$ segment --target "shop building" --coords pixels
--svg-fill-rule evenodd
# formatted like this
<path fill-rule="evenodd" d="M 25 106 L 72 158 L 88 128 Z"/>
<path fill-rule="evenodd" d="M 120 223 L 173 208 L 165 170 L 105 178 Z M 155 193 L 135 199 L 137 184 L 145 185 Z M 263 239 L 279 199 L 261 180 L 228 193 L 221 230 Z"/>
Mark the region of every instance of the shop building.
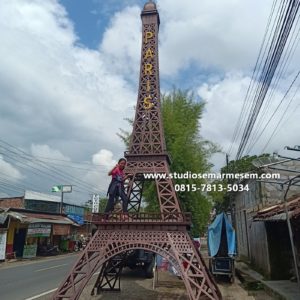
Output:
<path fill-rule="evenodd" d="M 56 247 L 62 250 L 74 250 L 69 248 L 69 241 L 72 240 L 71 234 L 74 228 L 76 229 L 79 225 L 66 216 L 57 214 L 47 213 L 42 214 L 24 209 L 12 208 L 0 210 L 1 219 L 3 223 L 2 231 L 6 233 L 6 238 L 5 257 L 8 258 L 16 257 L 29 258 L 34 257 L 37 255 L 42 255 L 45 249 Z M 64 248 L 63 242 L 68 240 L 68 247 Z"/>
<path fill-rule="evenodd" d="M 58 247 L 60 251 L 74 251 L 75 243 L 85 231 L 87 227 L 84 222 L 85 207 L 67 203 L 63 203 L 63 214 L 60 214 L 61 197 L 32 191 L 25 191 L 24 195 L 16 197 L 6 198 L 0 198 L 0 261 L 2 256 L 7 258 L 16 257 L 21 257 L 28 258 L 39 254 L 48 247 Z"/>
<path fill-rule="evenodd" d="M 234 194 L 233 200 L 234 208 L 234 218 L 236 226 L 238 254 L 240 258 L 250 263 L 258 271 L 267 278 L 273 280 L 287 280 L 295 277 L 295 267 L 291 245 L 291 237 L 294 242 L 297 262 L 297 266 L 300 272 L 300 240 L 299 236 L 300 228 L 300 185 L 291 185 L 287 194 L 286 204 L 293 234 L 292 237 L 289 236 L 287 221 L 285 210 L 284 197 L 287 187 L 282 188 L 277 182 L 259 181 L 252 179 L 243 182 L 249 186 L 249 191 L 238 192 Z M 274 166 L 275 172 L 280 174 L 280 181 L 287 181 L 295 176 L 295 172 L 300 169 L 300 161 L 288 161 L 283 163 L 278 163 Z M 263 174 L 271 171 L 267 168 L 265 168 Z"/>
<path fill-rule="evenodd" d="M 16 197 L 4 198 L 0 198 L 0 208 L 21 208 L 39 212 L 51 213 L 55 213 L 60 214 L 61 197 L 49 194 L 32 191 L 26 190 L 24 195 Z M 68 203 L 63 203 L 63 213 L 65 214 L 79 224 L 82 225 L 84 224 L 84 217 L 85 207 L 77 205 Z"/>

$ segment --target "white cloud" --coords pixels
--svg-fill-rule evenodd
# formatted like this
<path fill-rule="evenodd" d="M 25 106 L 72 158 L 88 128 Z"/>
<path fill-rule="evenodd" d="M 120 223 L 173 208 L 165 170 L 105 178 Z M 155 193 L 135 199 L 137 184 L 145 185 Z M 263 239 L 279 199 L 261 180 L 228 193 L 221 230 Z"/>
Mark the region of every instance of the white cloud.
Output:
<path fill-rule="evenodd" d="M 8 162 L 5 161 L 2 155 L 0 155 L 0 177 L 5 178 L 3 179 L 8 179 L 9 181 L 16 182 L 21 179 L 23 178 L 23 177 L 19 170 L 13 166 L 13 165 Z"/>
<path fill-rule="evenodd" d="M 101 149 L 100 151 L 93 155 L 92 160 L 93 163 L 97 165 L 102 165 L 108 169 L 110 169 L 118 162 L 114 159 L 113 158 L 113 153 L 110 151 L 105 149 Z"/>
<path fill-rule="evenodd" d="M 224 79 L 212 84 L 205 83 L 199 87 L 198 94 L 206 103 L 203 118 L 201 122 L 202 126 L 202 135 L 211 140 L 220 144 L 227 150 L 231 142 L 233 131 L 242 107 L 243 100 L 245 96 L 245 92 L 249 84 L 250 79 L 239 74 L 228 74 Z"/>
<path fill-rule="evenodd" d="M 250 82 L 250 78 L 244 76 L 240 73 L 228 73 L 225 78 L 211 84 L 204 83 L 198 89 L 198 95 L 206 102 L 205 111 L 201 123 L 201 132 L 204 137 L 222 146 L 222 150 L 226 153 L 231 146 L 233 134 L 239 117 L 248 86 Z M 283 120 L 284 121 L 274 137 L 263 152 L 266 153 L 272 153 L 276 150 L 282 151 L 285 145 L 294 145 L 299 138 L 299 134 L 300 126 L 298 121 L 300 116 L 300 111 L 295 110 L 299 103 L 299 99 L 294 99 Z M 267 127 L 265 131 L 255 145 L 249 149 L 249 155 L 261 154 L 263 149 L 277 124 L 287 105 L 287 101 L 284 101 L 284 107 L 279 110 L 279 114 L 275 116 Z M 278 104 L 282 99 L 283 93 L 277 90 L 274 94 L 268 110 L 264 111 L 264 105 L 261 109 L 262 114 L 258 116 L 257 121 L 262 120 L 260 124 L 260 133 L 271 116 Z M 218 155 L 213 158 L 213 163 L 219 167 L 225 165 L 225 154 Z M 233 145 L 231 153 L 235 155 L 240 141 L 241 135 L 243 131 L 241 131 L 238 139 Z M 253 132 L 255 134 L 258 123 L 256 123 Z M 247 105 L 247 114 L 243 116 L 248 116 L 249 105 Z M 251 146 L 253 139 L 250 137 L 249 141 Z M 236 159 L 232 155 L 229 159 Z"/>
<path fill-rule="evenodd" d="M 98 186 L 101 191 L 102 191 L 102 195 L 105 195 L 109 182 L 111 178 L 108 176 L 107 172 L 115 166 L 117 162 L 118 161 L 113 158 L 113 154 L 110 150 L 102 149 L 97 152 L 98 153 L 93 154 L 92 158 L 92 162 L 97 168 L 93 170 L 87 172 L 83 177 L 85 181 L 90 182 L 93 186 Z"/>
<path fill-rule="evenodd" d="M 31 147 L 31 151 L 32 155 L 36 157 L 41 158 L 57 159 L 70 161 L 70 158 L 62 154 L 59 150 L 53 149 L 47 145 L 42 145 L 32 144 Z"/>
<path fill-rule="evenodd" d="M 76 155 L 75 150 L 80 150 L 72 145 L 80 140 L 94 142 L 97 137 L 96 147 L 100 144 L 112 147 L 120 142 L 116 134 L 120 128 L 128 125 L 122 118 L 133 112 L 132 108 L 135 102 L 136 96 L 122 76 L 111 71 L 103 55 L 99 52 L 76 46 L 75 42 L 77 38 L 62 6 L 55 1 L 20 1 L 16 0 L 0 2 L 0 32 L 2 39 L 2 46 L 0 50 L 0 87 L 2 92 L 0 130 L 1 136 L 6 136 L 4 128 L 10 128 L 12 138 L 17 135 L 19 144 L 29 142 L 53 144 L 63 147 L 71 154 Z M 18 126 L 12 123 L 16 120 L 24 126 Z"/>
<path fill-rule="evenodd" d="M 1 37 L 0 58 L 0 88 L 1 92 L 0 111 L 0 134 L 3 139 L 18 147 L 30 152 L 35 156 L 41 156 L 55 159 L 87 161 L 91 154 L 103 147 L 119 152 L 125 149 L 116 133 L 121 128 L 125 128 L 129 125 L 123 118 L 134 115 L 133 106 L 136 100 L 136 94 L 121 73 L 115 73 L 111 68 L 108 60 L 103 53 L 80 46 L 72 24 L 68 18 L 65 9 L 55 0 L 47 1 L 33 0 L 16 0 L 12 1 L 0 1 L 0 33 Z M 86 180 L 89 186 L 104 188 L 109 180 L 106 169 L 99 168 L 99 175 L 95 176 L 95 172 L 57 166 L 55 165 L 56 170 L 68 173 L 80 180 Z M 54 184 L 61 183 L 63 177 L 67 183 L 72 181 L 70 177 L 63 174 L 53 173 L 47 177 L 44 173 L 40 178 L 28 171 L 26 175 L 27 182 L 34 182 L 36 189 L 47 190 Z M 1 170 L 8 172 L 18 180 L 21 176 L 15 168 L 2 161 Z M 77 196 L 75 192 L 68 196 L 78 199 L 82 199 L 82 193 Z M 84 187 L 86 192 L 88 187 L 85 182 Z M 33 167 L 33 162 L 28 165 Z M 44 172 L 51 173 L 48 169 Z"/>
<path fill-rule="evenodd" d="M 203 0 L 205 1 L 189 0 L 183 1 L 159 0 L 158 5 L 162 23 L 162 30 L 160 34 L 161 47 L 160 51 L 161 55 L 161 73 L 168 75 L 173 75 L 193 63 L 202 68 L 216 69 L 228 71 L 234 69 L 248 69 L 253 67 L 263 36 L 272 1 L 247 0 L 240 1 L 236 0 L 218 1 Z"/>
<path fill-rule="evenodd" d="M 159 36 L 160 73 L 165 76 L 173 76 L 190 67 L 198 69 L 200 74 L 208 69 L 223 73 L 234 70 L 249 72 L 254 66 L 263 37 L 271 7 L 272 1 L 247 0 L 241 1 L 236 0 L 218 1 L 205 0 L 200 2 L 196 0 L 179 1 L 167 0 L 158 0 L 157 5 L 161 21 Z M 112 69 L 136 80 L 138 74 L 141 43 L 141 24 L 139 16 L 142 7 L 130 6 L 115 14 L 111 20 L 110 26 L 106 29 L 100 46 L 100 50 L 108 61 Z"/>
<path fill-rule="evenodd" d="M 122 74 L 129 77 L 137 83 L 140 59 L 141 47 L 141 31 L 140 8 L 136 6 L 124 8 L 124 10 L 115 14 L 111 21 L 111 23 L 104 33 L 103 40 L 100 46 L 100 50 L 106 58 L 107 62 L 114 71 L 114 72 Z"/>

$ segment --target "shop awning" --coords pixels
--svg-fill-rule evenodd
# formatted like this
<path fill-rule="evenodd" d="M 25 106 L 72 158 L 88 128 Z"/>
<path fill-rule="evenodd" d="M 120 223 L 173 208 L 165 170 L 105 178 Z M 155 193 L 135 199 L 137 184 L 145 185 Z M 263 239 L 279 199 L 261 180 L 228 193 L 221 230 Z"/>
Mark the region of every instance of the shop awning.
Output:
<path fill-rule="evenodd" d="M 35 223 L 42 223 L 61 224 L 79 226 L 79 225 L 74 222 L 70 219 L 61 215 L 59 215 L 37 214 L 28 212 L 21 212 L 9 211 L 7 214 L 13 218 L 17 219 L 22 223 L 26 223 L 30 224 Z"/>
<path fill-rule="evenodd" d="M 257 212 L 253 217 L 253 221 L 284 221 L 286 220 L 286 216 L 284 203 L 281 203 L 267 208 L 265 208 Z M 298 197 L 287 202 L 287 206 L 288 210 L 289 218 L 298 218 L 300 215 L 300 197 Z"/>

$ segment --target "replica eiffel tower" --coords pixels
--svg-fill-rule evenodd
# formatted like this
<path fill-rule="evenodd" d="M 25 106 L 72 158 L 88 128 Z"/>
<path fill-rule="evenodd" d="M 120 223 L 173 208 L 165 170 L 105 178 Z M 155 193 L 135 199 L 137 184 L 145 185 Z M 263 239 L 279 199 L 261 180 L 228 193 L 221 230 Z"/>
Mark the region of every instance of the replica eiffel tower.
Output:
<path fill-rule="evenodd" d="M 140 208 L 146 174 L 169 174 L 170 159 L 166 151 L 164 135 L 161 117 L 158 56 L 158 43 L 159 15 L 154 2 L 150 1 L 145 4 L 141 15 L 143 27 L 139 90 L 135 117 L 129 149 L 125 154 L 127 161 L 125 173 L 134 174 L 127 185 L 128 207 L 130 219 L 124 221 L 121 213 L 115 213 L 110 219 L 106 220 L 100 215 L 93 215 L 93 221 L 97 226 L 97 230 L 70 272 L 55 293 L 52 299 L 78 299 L 83 289 L 96 271 L 101 270 L 91 293 L 107 290 L 120 290 L 120 276 L 126 255 L 136 249 L 142 249 L 156 253 L 167 259 L 176 268 L 184 283 L 190 299 L 223 299 L 218 288 L 206 267 L 199 251 L 195 248 L 191 238 L 188 233 L 191 222 L 190 215 L 182 213 L 175 191 L 173 183 L 167 176 L 153 179 L 155 181 L 160 209 L 160 213 L 140 213 Z"/>

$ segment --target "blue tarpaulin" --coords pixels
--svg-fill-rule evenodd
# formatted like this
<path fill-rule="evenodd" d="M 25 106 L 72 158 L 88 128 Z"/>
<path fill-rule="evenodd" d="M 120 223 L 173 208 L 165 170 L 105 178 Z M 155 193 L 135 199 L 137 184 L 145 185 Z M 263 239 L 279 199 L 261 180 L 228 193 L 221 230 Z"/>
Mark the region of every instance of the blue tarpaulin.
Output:
<path fill-rule="evenodd" d="M 84 220 L 83 216 L 78 215 L 74 214 L 68 214 L 67 217 L 71 219 L 77 223 L 77 224 L 82 225 L 84 224 Z"/>
<path fill-rule="evenodd" d="M 216 256 L 219 250 L 221 243 L 222 228 L 225 223 L 226 229 L 226 230 L 222 231 L 226 233 L 228 250 L 227 253 L 228 256 L 233 256 L 237 253 L 236 252 L 235 232 L 225 213 L 222 213 L 217 215 L 214 221 L 208 228 L 208 247 L 209 255 L 212 256 Z"/>

